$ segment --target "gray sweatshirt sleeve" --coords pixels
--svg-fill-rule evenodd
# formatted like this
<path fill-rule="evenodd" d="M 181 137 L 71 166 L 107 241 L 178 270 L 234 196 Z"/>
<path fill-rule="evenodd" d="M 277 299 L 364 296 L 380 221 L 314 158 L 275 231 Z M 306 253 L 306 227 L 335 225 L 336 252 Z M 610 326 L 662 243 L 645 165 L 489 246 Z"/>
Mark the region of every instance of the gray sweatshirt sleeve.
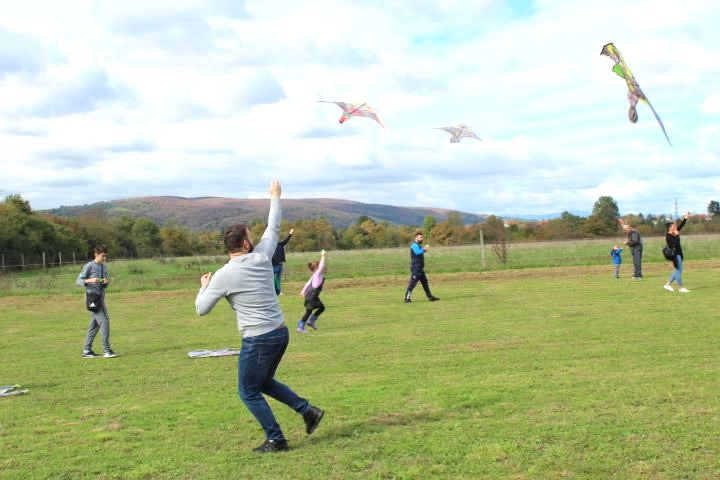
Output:
<path fill-rule="evenodd" d="M 225 297 L 228 293 L 227 289 L 225 287 L 225 281 L 222 268 L 215 275 L 213 275 L 207 287 L 200 289 L 196 297 L 195 305 L 197 314 L 201 316 L 208 314 L 220 299 Z"/>
<path fill-rule="evenodd" d="M 271 260 L 279 239 L 281 215 L 281 208 L 280 199 L 271 199 L 268 220 L 268 225 L 263 235 L 261 240 L 256 247 L 256 250 L 262 253 Z"/>
<path fill-rule="evenodd" d="M 89 277 L 90 271 L 90 263 L 87 263 L 83 268 L 80 273 L 77 279 L 76 280 L 76 285 L 79 286 L 86 287 L 85 280 L 91 277 Z"/>

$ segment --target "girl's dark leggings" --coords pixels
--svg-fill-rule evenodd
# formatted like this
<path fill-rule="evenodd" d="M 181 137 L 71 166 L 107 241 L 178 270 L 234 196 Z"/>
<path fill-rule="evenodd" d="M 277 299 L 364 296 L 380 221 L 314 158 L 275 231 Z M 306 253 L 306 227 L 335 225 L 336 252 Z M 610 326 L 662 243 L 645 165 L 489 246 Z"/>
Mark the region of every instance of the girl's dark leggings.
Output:
<path fill-rule="evenodd" d="M 323 312 L 324 312 L 325 308 L 321 301 L 319 305 L 315 310 L 315 316 L 316 318 L 320 316 Z M 304 324 L 306 322 L 312 313 L 313 309 L 311 308 L 306 308 L 305 314 L 304 315 L 301 320 Z"/>

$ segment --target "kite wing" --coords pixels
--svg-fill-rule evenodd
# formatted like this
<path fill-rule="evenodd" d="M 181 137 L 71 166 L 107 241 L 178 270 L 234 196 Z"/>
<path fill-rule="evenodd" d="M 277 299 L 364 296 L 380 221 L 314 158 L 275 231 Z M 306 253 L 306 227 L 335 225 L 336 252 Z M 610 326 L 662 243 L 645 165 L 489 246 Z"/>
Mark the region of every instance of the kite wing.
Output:
<path fill-rule="evenodd" d="M 357 104 L 348 103 L 344 102 L 326 101 L 317 101 L 320 103 L 333 103 L 340 107 L 345 113 L 351 112 L 353 110 L 359 105 Z"/>
<path fill-rule="evenodd" d="M 0 398 L 24 394 L 29 391 L 26 389 L 19 389 L 20 385 L 16 385 L 6 385 L 0 386 Z"/>
<path fill-rule="evenodd" d="M 352 103 L 329 101 L 317 101 L 323 103 L 333 103 L 337 105 L 342 109 L 343 113 L 339 120 L 340 123 L 343 123 L 354 116 L 358 116 L 371 118 L 381 125 L 384 129 L 384 125 L 372 107 L 366 103 Z"/>
<path fill-rule="evenodd" d="M 187 352 L 188 358 L 199 358 L 214 357 L 234 355 L 239 355 L 239 350 L 224 348 L 226 349 L 214 350 L 198 350 Z"/>
<path fill-rule="evenodd" d="M 458 124 L 460 125 L 445 127 L 438 127 L 435 129 L 440 129 L 445 131 L 451 134 L 452 136 L 450 140 L 451 143 L 459 143 L 462 138 L 473 138 L 481 140 L 467 125 L 463 124 Z"/>
<path fill-rule="evenodd" d="M 636 106 L 640 99 L 649 106 L 660 126 L 669 144 L 672 146 L 663 123 L 652 105 L 640 88 L 631 71 L 625 62 L 619 51 L 612 42 L 604 45 L 601 51 L 601 55 L 606 55 L 616 62 L 612 70 L 619 76 L 625 80 L 628 90 L 627 98 L 630 104 L 628 114 L 629 120 L 633 123 L 637 123 L 638 117 Z"/>

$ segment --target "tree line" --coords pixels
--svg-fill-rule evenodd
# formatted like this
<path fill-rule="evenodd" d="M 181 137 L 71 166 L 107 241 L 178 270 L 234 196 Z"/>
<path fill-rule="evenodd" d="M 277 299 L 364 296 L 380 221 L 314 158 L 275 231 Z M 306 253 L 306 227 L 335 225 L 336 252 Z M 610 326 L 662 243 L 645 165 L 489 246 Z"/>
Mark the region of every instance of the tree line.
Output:
<path fill-rule="evenodd" d="M 7 196 L 0 206 L 0 251 L 5 265 L 19 265 L 21 260 L 31 264 L 45 253 L 49 264 L 57 263 L 56 258 L 76 255 L 83 261 L 95 245 L 106 244 L 114 258 L 148 258 L 160 256 L 182 256 L 220 254 L 224 252 L 221 231 L 194 232 L 173 221 L 160 225 L 148 218 L 133 218 L 127 215 L 109 218 L 102 209 L 90 210 L 77 217 L 65 218 L 32 211 L 30 203 L 17 194 Z M 576 239 L 619 236 L 621 232 L 617 203 L 610 196 L 603 196 L 596 201 L 588 218 L 564 212 L 557 218 L 544 221 L 516 221 L 491 215 L 482 223 L 465 225 L 459 212 L 451 212 L 445 220 L 439 221 L 433 216 L 426 217 L 422 225 L 395 225 L 385 221 L 378 221 L 363 215 L 346 228 L 336 228 L 325 218 L 282 221 L 282 236 L 291 229 L 295 230 L 290 246 L 290 251 L 316 251 L 322 249 L 357 249 L 407 246 L 417 229 L 422 229 L 430 243 L 438 245 L 461 245 L 482 241 L 503 245 L 507 242 Z M 707 214 L 694 215 L 682 233 L 720 232 L 720 203 L 711 200 L 707 208 Z M 664 234 L 667 217 L 663 215 L 624 215 L 624 221 L 631 224 L 643 235 Z M 257 219 L 249 224 L 254 239 L 259 239 L 266 226 L 263 220 Z"/>

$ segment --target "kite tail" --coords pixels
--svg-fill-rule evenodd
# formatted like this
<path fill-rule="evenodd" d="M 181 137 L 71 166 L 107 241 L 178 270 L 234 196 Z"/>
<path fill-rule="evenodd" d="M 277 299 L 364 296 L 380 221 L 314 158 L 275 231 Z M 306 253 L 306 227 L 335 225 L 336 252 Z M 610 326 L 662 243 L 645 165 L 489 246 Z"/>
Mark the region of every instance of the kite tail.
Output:
<path fill-rule="evenodd" d="M 673 145 L 669 139 L 668 135 L 664 126 L 664 125 L 659 116 L 649 101 L 646 101 L 646 102 L 650 108 L 659 124 L 661 128 L 666 139 L 670 146 L 674 146 Z"/>

